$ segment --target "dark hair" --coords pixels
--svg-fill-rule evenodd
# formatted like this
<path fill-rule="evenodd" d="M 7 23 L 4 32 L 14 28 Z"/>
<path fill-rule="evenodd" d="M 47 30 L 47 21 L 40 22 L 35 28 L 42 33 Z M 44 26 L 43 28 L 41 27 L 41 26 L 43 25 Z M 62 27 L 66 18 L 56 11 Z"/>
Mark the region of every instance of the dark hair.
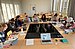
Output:
<path fill-rule="evenodd" d="M 35 13 L 34 15 L 36 15 Z"/>
<path fill-rule="evenodd" d="M 26 14 L 25 12 L 24 14 Z"/>
<path fill-rule="evenodd" d="M 28 15 L 25 16 L 28 17 Z"/>
<path fill-rule="evenodd" d="M 44 13 L 41 18 L 43 18 L 43 15 L 45 20 L 46 16 Z"/>
<path fill-rule="evenodd" d="M 11 21 L 15 21 L 13 17 L 11 20 Z"/>
<path fill-rule="evenodd" d="M 8 27 L 7 23 L 3 23 L 2 26 L 5 27 L 6 27 L 7 24 Z"/>
<path fill-rule="evenodd" d="M 17 15 L 16 17 L 16 21 L 19 17 L 20 19 L 20 15 Z"/>
<path fill-rule="evenodd" d="M 15 17 L 18 18 L 21 16 L 19 15 L 17 16 Z"/>
<path fill-rule="evenodd" d="M 57 16 L 58 14 L 56 12 L 54 16 Z"/>

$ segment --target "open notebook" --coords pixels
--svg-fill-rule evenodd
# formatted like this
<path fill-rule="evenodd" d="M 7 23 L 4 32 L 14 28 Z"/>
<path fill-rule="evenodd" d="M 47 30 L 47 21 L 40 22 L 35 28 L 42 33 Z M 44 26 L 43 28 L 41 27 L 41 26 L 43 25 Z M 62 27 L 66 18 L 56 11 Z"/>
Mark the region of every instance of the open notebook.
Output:
<path fill-rule="evenodd" d="M 34 39 L 26 39 L 26 45 L 34 45 Z"/>
<path fill-rule="evenodd" d="M 7 32 L 7 36 L 9 36 L 13 33 L 12 32 L 11 30 Z"/>

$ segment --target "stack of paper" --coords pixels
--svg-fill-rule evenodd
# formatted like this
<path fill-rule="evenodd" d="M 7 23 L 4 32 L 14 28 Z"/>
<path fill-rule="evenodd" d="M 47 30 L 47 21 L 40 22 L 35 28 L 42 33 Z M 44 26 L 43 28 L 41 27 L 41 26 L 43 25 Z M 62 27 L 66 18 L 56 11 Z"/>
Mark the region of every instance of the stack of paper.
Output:
<path fill-rule="evenodd" d="M 26 45 L 34 45 L 34 39 L 26 39 Z"/>

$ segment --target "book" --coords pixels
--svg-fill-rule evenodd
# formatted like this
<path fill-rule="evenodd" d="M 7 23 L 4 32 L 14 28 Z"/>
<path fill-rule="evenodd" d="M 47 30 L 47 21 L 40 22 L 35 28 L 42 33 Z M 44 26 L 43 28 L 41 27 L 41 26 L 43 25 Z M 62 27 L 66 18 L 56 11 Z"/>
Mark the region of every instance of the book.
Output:
<path fill-rule="evenodd" d="M 41 33 L 41 43 L 44 44 L 52 44 L 51 38 L 51 34 L 49 33 Z"/>
<path fill-rule="evenodd" d="M 7 32 L 7 36 L 9 37 L 12 33 L 11 29 L 10 31 Z"/>
<path fill-rule="evenodd" d="M 26 45 L 34 45 L 34 39 L 26 39 Z"/>
<path fill-rule="evenodd" d="M 70 29 L 65 29 L 65 31 L 64 29 L 65 33 L 70 33 L 74 31 Z"/>

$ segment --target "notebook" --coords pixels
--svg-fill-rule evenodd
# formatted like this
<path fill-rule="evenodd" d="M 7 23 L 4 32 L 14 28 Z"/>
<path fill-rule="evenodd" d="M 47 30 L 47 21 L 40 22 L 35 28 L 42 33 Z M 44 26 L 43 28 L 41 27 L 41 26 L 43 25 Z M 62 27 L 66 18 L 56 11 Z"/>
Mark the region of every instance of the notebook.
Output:
<path fill-rule="evenodd" d="M 51 34 L 49 33 L 41 33 L 41 43 L 44 44 L 52 44 L 51 38 Z"/>
<path fill-rule="evenodd" d="M 8 36 L 12 34 L 12 33 L 11 29 L 8 33 L 7 31 L 7 36 L 10 37 Z"/>
<path fill-rule="evenodd" d="M 34 39 L 26 39 L 26 45 L 34 45 Z"/>

